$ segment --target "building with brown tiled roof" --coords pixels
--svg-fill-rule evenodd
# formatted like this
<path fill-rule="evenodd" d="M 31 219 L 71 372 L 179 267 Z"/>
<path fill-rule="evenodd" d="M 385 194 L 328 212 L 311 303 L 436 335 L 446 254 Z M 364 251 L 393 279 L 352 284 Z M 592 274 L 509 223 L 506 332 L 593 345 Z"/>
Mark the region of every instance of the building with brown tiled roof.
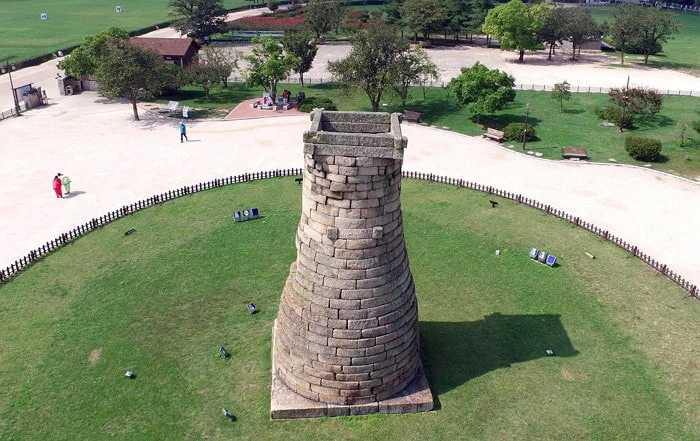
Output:
<path fill-rule="evenodd" d="M 129 40 L 133 44 L 146 49 L 154 50 L 162 56 L 167 63 L 176 64 L 184 67 L 191 63 L 191 59 L 199 52 L 200 46 L 191 38 L 159 38 L 133 37 Z"/>

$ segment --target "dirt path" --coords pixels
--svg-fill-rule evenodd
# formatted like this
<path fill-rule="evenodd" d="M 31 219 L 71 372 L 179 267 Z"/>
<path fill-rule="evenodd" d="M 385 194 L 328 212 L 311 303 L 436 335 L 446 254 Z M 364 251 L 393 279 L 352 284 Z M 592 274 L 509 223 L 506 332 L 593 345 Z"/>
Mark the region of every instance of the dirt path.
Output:
<path fill-rule="evenodd" d="M 92 92 L 63 99 L 56 104 L 1 123 L 3 135 L 3 159 L 0 164 L 0 267 L 72 227 L 129 203 L 178 187 L 233 174 L 278 168 L 300 167 L 302 163 L 302 134 L 309 126 L 308 116 L 232 121 L 211 121 L 191 123 L 187 129 L 191 142 L 180 144 L 176 120 L 144 114 L 144 120 L 136 123 L 130 121 L 131 112 L 129 104 L 108 104 Z M 404 168 L 462 178 L 524 194 L 588 220 L 635 244 L 686 277 L 700 285 L 700 262 L 697 258 L 700 240 L 696 230 L 700 220 L 700 185 L 645 169 L 607 165 L 553 162 L 518 154 L 483 140 L 442 130 L 407 124 L 403 130 L 409 141 Z M 73 179 L 73 198 L 57 199 L 51 190 L 51 179 L 59 171 Z"/>

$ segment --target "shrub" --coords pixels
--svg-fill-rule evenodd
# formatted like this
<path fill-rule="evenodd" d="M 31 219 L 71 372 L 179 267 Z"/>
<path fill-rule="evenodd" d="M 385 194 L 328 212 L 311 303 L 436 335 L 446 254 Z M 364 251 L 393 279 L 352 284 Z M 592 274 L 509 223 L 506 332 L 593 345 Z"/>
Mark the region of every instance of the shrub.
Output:
<path fill-rule="evenodd" d="M 267 8 L 274 12 L 275 11 L 278 9 L 279 5 L 277 1 L 278 0 L 267 0 L 266 4 Z"/>
<path fill-rule="evenodd" d="M 658 159 L 662 146 L 661 142 L 655 139 L 636 137 L 627 137 L 625 140 L 625 149 L 630 156 L 631 157 L 636 160 L 648 162 L 655 161 Z"/>
<path fill-rule="evenodd" d="M 700 120 L 696 121 L 694 121 L 691 125 L 691 126 L 696 132 L 700 133 Z"/>
<path fill-rule="evenodd" d="M 503 128 L 504 136 L 505 140 L 512 141 L 523 141 L 523 133 L 525 129 L 525 123 L 510 123 Z M 536 133 L 535 128 L 530 125 L 529 124 L 527 132 L 527 141 L 532 141 L 536 139 Z"/>
<path fill-rule="evenodd" d="M 595 110 L 596 115 L 601 119 L 609 121 L 615 123 L 619 128 L 620 124 L 620 120 L 622 116 L 622 112 L 620 108 L 616 106 L 610 105 L 604 108 L 599 108 Z M 627 129 L 632 128 L 633 124 L 632 123 L 633 121 L 631 112 L 627 112 L 624 117 L 622 127 Z"/>
<path fill-rule="evenodd" d="M 334 111 L 338 109 L 329 98 L 323 97 L 306 97 L 302 102 L 299 107 L 299 111 L 308 113 L 312 112 L 314 108 L 324 108 L 325 110 Z"/>
<path fill-rule="evenodd" d="M 229 24 L 229 29 L 234 30 L 276 30 L 286 31 L 300 28 L 304 25 L 305 15 L 299 15 L 301 16 L 276 18 L 272 16 L 260 16 L 244 17 L 234 21 Z"/>

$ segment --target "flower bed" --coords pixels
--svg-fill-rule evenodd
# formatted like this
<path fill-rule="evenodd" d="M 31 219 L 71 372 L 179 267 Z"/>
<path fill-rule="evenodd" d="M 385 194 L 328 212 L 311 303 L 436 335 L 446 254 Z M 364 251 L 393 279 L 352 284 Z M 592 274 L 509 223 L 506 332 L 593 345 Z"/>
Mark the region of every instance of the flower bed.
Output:
<path fill-rule="evenodd" d="M 304 14 L 298 16 L 292 17 L 256 16 L 240 18 L 230 23 L 230 30 L 269 30 L 284 31 L 297 29 L 301 27 L 306 19 Z"/>

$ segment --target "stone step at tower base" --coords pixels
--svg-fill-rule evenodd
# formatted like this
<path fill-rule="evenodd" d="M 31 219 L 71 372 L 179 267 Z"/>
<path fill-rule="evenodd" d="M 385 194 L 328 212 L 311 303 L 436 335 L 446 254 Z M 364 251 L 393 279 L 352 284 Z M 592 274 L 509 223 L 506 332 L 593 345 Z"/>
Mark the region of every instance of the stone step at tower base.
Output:
<path fill-rule="evenodd" d="M 383 412 L 388 413 L 413 412 L 431 410 L 433 406 L 432 396 L 420 363 L 417 303 L 404 240 L 400 201 L 402 159 L 407 140 L 402 136 L 397 113 L 327 112 L 322 110 L 313 111 L 311 129 L 304 133 L 304 169 L 302 211 L 296 239 L 297 255 L 284 288 L 273 336 L 273 355 L 272 418 L 303 418 Z"/>

